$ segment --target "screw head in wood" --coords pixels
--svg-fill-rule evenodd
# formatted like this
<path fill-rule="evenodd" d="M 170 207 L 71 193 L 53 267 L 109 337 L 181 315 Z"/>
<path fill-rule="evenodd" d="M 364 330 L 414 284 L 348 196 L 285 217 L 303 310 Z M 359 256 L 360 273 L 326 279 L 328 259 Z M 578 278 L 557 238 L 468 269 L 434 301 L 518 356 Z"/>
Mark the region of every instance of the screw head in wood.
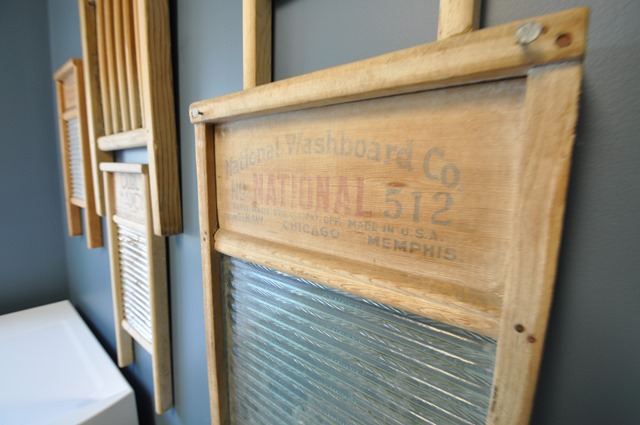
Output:
<path fill-rule="evenodd" d="M 196 107 L 195 107 L 191 109 L 191 114 L 192 118 L 196 118 L 201 114 L 198 108 Z"/>
<path fill-rule="evenodd" d="M 567 33 L 562 33 L 564 34 L 561 34 L 556 38 L 555 43 L 558 47 L 567 47 L 572 44 L 572 39 L 571 35 Z"/>
<path fill-rule="evenodd" d="M 515 37 L 517 42 L 521 45 L 524 46 L 529 44 L 536 40 L 543 32 L 543 28 L 541 24 L 535 21 L 529 21 L 520 26 L 516 31 Z"/>

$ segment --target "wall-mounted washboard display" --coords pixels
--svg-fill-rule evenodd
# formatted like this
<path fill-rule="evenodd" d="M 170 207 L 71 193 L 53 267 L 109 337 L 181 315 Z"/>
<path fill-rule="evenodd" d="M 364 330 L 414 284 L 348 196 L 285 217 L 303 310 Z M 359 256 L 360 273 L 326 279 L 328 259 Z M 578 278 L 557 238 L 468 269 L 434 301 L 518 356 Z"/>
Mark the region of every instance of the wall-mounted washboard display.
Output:
<path fill-rule="evenodd" d="M 149 178 L 147 164 L 102 163 L 100 167 L 104 173 L 109 239 L 110 260 L 118 359 L 119 366 L 124 367 L 134 362 L 133 339 L 152 356 L 152 362 L 156 413 L 161 414 L 173 406 L 171 352 L 165 238 L 154 235 L 151 223 Z"/>
<path fill-rule="evenodd" d="M 83 54 L 89 66 L 86 72 L 87 89 L 90 107 L 93 160 L 95 164 L 112 160 L 112 153 L 117 150 L 146 147 L 149 166 L 153 228 L 156 235 L 168 235 L 180 233 L 182 228 L 177 141 L 175 125 L 168 0 L 78 0 L 82 30 Z M 102 181 L 102 175 L 96 171 L 95 181 Z M 102 213 L 102 202 L 100 197 L 97 205 Z"/>
<path fill-rule="evenodd" d="M 94 196 L 94 187 L 91 179 L 92 171 L 92 165 L 89 155 L 89 143 L 83 78 L 82 63 L 81 59 L 71 59 L 53 74 L 56 86 L 60 146 L 65 194 L 65 200 L 68 232 L 69 236 L 77 236 L 83 234 L 81 214 L 84 210 L 84 216 L 87 246 L 91 248 L 103 247 L 101 220 L 95 209 Z"/>
<path fill-rule="evenodd" d="M 581 8 L 480 30 L 192 104 L 190 114 L 195 127 L 212 423 L 351 424 L 521 424 L 529 421 L 553 291 L 580 88 L 589 10 Z"/>

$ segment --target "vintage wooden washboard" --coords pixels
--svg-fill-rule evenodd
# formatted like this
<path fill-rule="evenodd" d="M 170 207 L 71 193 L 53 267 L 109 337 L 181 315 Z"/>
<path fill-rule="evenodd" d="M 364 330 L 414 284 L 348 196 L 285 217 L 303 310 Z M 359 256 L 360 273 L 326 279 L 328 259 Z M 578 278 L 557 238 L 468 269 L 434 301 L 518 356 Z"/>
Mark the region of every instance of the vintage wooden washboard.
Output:
<path fill-rule="evenodd" d="M 103 175 L 99 171 L 99 163 L 113 161 L 113 152 L 119 150 L 146 147 L 149 167 L 153 224 L 155 235 L 173 235 L 182 231 L 177 141 L 175 123 L 168 0 L 78 0 L 80 17 L 88 109 L 91 156 L 94 167 L 94 184 L 97 189 L 96 208 L 100 215 L 104 215 Z"/>
<path fill-rule="evenodd" d="M 169 9 L 169 0 L 78 0 L 81 27 L 88 109 L 90 141 L 95 184 L 100 190 L 96 200 L 96 209 L 107 217 L 115 325 L 119 367 L 133 363 L 133 339 L 150 354 L 152 361 L 156 413 L 161 414 L 173 406 L 166 250 L 164 236 L 180 233 L 182 228 L 177 140 L 175 126 Z M 114 163 L 116 150 L 146 148 L 147 164 Z"/>
<path fill-rule="evenodd" d="M 83 209 L 86 232 L 86 239 L 88 248 L 97 248 L 103 246 L 101 221 L 96 211 L 94 200 L 94 186 L 92 180 L 92 164 L 90 156 L 82 61 L 78 59 L 69 59 L 54 75 L 56 87 L 60 142 L 65 196 L 66 211 L 68 232 L 69 236 L 83 235 L 81 213 Z"/>
<path fill-rule="evenodd" d="M 134 362 L 133 339 L 151 355 L 156 413 L 161 414 L 173 406 L 170 329 L 165 237 L 153 234 L 148 168 L 147 164 L 115 163 L 103 163 L 99 166 L 104 174 L 111 274 L 118 364 L 122 368 Z"/>
<path fill-rule="evenodd" d="M 482 341 L 494 341 L 495 353 L 481 422 L 512 425 L 529 422 L 552 296 L 578 105 L 588 12 L 582 8 L 485 29 L 192 104 L 190 113 L 195 127 L 212 423 L 226 423 L 267 403 L 267 414 L 302 415 L 312 412 L 331 423 L 332 407 L 315 391 L 312 361 L 335 363 L 332 354 L 321 352 L 322 359 L 309 360 L 304 350 L 284 361 L 263 362 L 251 371 L 303 368 L 309 375 L 284 389 L 280 384 L 290 377 L 277 377 L 262 394 L 257 383 L 246 391 L 257 396 L 239 408 L 233 386 L 242 384 L 228 369 L 243 341 L 235 332 L 237 325 L 255 312 L 232 297 L 243 288 L 238 269 L 264 266 L 291 275 L 294 282 L 312 281 L 370 305 L 384 304 L 386 311 L 401 311 L 419 323 L 431 319 L 430 326 L 450 335 L 473 335 Z M 319 390 L 347 404 L 346 410 L 368 414 L 369 423 L 393 423 L 386 417 L 392 413 L 374 398 L 366 410 L 357 410 L 359 391 L 347 382 L 344 392 L 332 388 Z M 408 415 L 425 413 L 424 423 L 475 423 L 463 414 L 447 416 L 446 409 L 428 402 L 436 417 L 414 406 Z M 272 391 L 299 397 L 307 384 L 313 387 L 307 403 L 282 407 L 257 398 Z M 245 337 L 280 326 L 290 308 L 271 304 L 265 323 L 254 322 Z M 468 403 L 454 384 L 442 398 L 448 403 Z M 314 332 L 318 324 L 293 331 L 281 339 Z M 235 260 L 221 262 L 221 254 L 261 266 L 241 265 Z M 343 365 L 346 373 L 360 366 L 357 355 L 352 363 Z M 347 330 L 323 328 L 325 333 L 348 334 Z"/>

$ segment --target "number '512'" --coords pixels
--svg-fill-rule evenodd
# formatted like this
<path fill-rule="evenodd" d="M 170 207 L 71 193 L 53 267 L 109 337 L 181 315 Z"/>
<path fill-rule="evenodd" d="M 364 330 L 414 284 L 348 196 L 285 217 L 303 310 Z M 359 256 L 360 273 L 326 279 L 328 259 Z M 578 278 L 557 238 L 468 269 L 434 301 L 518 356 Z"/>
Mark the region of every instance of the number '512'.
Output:
<path fill-rule="evenodd" d="M 411 192 L 410 199 L 406 199 L 407 197 L 402 189 L 394 188 L 389 188 L 386 190 L 385 203 L 389 206 L 384 212 L 384 216 L 391 219 L 399 219 L 403 215 L 404 209 L 404 205 L 409 205 L 411 209 L 412 221 L 416 223 L 421 222 L 421 213 L 423 193 L 418 191 Z M 442 216 L 453 207 L 453 196 L 448 192 L 436 192 L 431 199 L 441 207 L 431 214 L 430 220 L 432 225 L 449 226 L 452 224 L 452 220 Z"/>

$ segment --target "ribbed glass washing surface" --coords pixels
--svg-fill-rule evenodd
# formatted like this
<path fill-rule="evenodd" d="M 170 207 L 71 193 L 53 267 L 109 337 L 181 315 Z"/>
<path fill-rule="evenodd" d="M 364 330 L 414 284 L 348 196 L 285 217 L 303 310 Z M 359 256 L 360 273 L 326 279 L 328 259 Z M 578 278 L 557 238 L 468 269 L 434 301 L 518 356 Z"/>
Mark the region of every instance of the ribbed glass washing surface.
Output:
<path fill-rule="evenodd" d="M 235 425 L 340 424 L 384 425 L 431 424 L 484 424 L 487 415 L 495 358 L 496 342 L 489 338 L 272 270 L 224 256 L 223 273 L 231 423 Z"/>

